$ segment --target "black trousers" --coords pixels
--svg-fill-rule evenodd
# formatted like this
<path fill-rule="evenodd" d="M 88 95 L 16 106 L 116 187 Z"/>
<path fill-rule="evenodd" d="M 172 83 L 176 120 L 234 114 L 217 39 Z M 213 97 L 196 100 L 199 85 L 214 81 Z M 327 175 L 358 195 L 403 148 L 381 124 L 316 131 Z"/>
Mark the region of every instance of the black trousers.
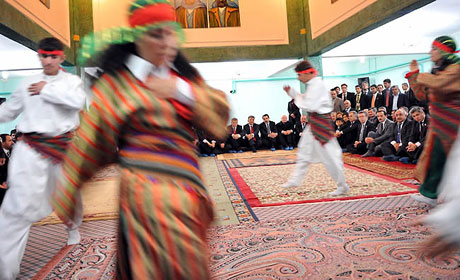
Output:
<path fill-rule="evenodd" d="M 237 139 L 230 138 L 227 142 L 225 146 L 225 149 L 226 151 L 231 150 L 240 150 L 240 149 L 242 145 L 242 140 L 241 138 Z"/>
<path fill-rule="evenodd" d="M 390 142 L 385 142 L 381 144 L 381 146 L 382 152 L 384 156 L 393 155 L 395 155 L 401 157 L 408 157 L 408 155 L 406 149 L 407 146 L 403 145 L 401 145 L 397 152 L 393 145 L 392 146 Z"/>
<path fill-rule="evenodd" d="M 280 142 L 282 148 L 291 147 L 293 147 L 293 135 L 292 133 L 288 135 L 280 134 L 278 135 Z"/>
<path fill-rule="evenodd" d="M 263 138 L 262 141 L 262 145 L 265 146 L 265 147 L 271 149 L 269 148 L 274 148 L 276 144 L 276 138 L 272 138 L 268 137 L 267 138 Z"/>
<path fill-rule="evenodd" d="M 347 147 L 347 152 L 349 152 L 353 154 L 359 154 L 361 155 L 367 152 L 367 144 L 364 142 L 361 143 L 356 146 L 358 147 L 354 147 L 354 144 L 349 144 Z"/>

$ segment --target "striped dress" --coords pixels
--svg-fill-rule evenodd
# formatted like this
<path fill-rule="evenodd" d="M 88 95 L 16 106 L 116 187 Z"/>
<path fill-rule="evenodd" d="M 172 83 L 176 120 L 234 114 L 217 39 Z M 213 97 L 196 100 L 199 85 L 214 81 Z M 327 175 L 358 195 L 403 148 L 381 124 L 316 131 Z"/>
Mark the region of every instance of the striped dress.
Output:
<path fill-rule="evenodd" d="M 189 108 L 174 100 L 157 98 L 127 70 L 119 72 L 116 76 L 104 75 L 93 86 L 94 99 L 90 111 L 83 115 L 81 124 L 63 162 L 63 174 L 53 198 L 53 205 L 58 215 L 66 222 L 73 216 L 76 190 L 101 167 L 109 163 L 118 162 L 121 166 L 119 234 L 118 249 L 118 275 L 120 279 L 208 279 L 206 230 L 213 218 L 213 212 L 210 199 L 203 185 L 193 140 L 192 126 L 197 127 L 218 138 L 225 138 L 229 109 L 224 93 L 202 85 L 190 84 L 195 98 L 194 108 Z"/>
<path fill-rule="evenodd" d="M 437 189 L 441 179 L 446 159 L 453 144 L 457 138 L 458 129 L 460 125 L 460 65 L 456 64 L 451 64 L 442 71 L 436 74 L 411 72 L 406 75 L 417 99 L 424 101 L 430 101 L 431 122 L 428 129 L 423 151 L 419 159 L 415 173 L 415 177 L 422 183 L 419 190 L 422 195 L 431 198 L 436 199 L 438 194 Z"/>

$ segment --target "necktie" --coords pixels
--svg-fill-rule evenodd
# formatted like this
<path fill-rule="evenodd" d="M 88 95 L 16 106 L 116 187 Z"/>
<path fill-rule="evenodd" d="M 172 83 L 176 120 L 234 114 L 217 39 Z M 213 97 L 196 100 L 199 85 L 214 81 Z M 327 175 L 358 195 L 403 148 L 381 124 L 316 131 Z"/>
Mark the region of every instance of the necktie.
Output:
<path fill-rule="evenodd" d="M 423 122 L 420 122 L 419 125 L 419 133 L 421 133 L 422 129 Z"/>
<path fill-rule="evenodd" d="M 250 131 L 252 135 L 254 132 L 253 126 L 251 124 L 250 127 Z"/>
<path fill-rule="evenodd" d="M 396 142 L 399 143 L 400 143 L 401 133 L 401 124 L 397 124 L 397 131 Z"/>
<path fill-rule="evenodd" d="M 266 123 L 267 131 L 269 135 L 271 132 L 269 123 Z"/>
<path fill-rule="evenodd" d="M 6 154 L 8 157 L 9 159 L 10 155 L 10 151 L 7 151 Z"/>
<path fill-rule="evenodd" d="M 360 142 L 364 141 L 363 140 L 363 136 L 364 132 L 365 124 L 361 124 L 361 129 L 359 139 Z"/>
<path fill-rule="evenodd" d="M 376 94 L 373 94 L 371 105 L 371 108 L 376 106 L 375 105 Z"/>
<path fill-rule="evenodd" d="M 236 127 L 233 127 L 233 134 L 236 134 Z"/>
<path fill-rule="evenodd" d="M 360 95 L 362 94 L 358 94 L 357 96 L 356 103 L 356 107 L 359 112 L 360 109 Z"/>
<path fill-rule="evenodd" d="M 386 122 L 382 122 L 382 134 L 384 130 L 384 123 Z"/>
<path fill-rule="evenodd" d="M 385 102 L 386 105 L 384 106 L 388 107 L 389 105 L 389 93 L 390 95 L 389 90 L 387 90 L 386 94 L 387 92 L 386 97 L 386 104 Z"/>

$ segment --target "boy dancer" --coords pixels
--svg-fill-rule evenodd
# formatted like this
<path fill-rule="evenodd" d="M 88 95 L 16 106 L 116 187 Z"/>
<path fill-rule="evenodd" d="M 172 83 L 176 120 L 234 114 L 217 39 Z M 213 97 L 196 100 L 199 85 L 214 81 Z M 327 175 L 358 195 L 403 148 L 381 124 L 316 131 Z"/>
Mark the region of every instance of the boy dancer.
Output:
<path fill-rule="evenodd" d="M 334 136 L 334 130 L 330 116 L 333 107 L 330 93 L 322 82 L 321 78 L 317 76 L 317 72 L 308 61 L 302 61 L 296 66 L 295 70 L 298 75 L 298 80 L 306 84 L 307 90 L 305 94 L 300 94 L 288 86 L 283 88 L 291 98 L 295 99 L 295 103 L 298 107 L 307 111 L 310 118 L 309 124 L 304 131 L 299 143 L 299 150 L 297 156 L 297 161 L 295 170 L 288 181 L 283 187 L 293 187 L 300 186 L 304 175 L 310 163 L 322 162 L 325 166 L 328 172 L 337 184 L 337 189 L 329 195 L 342 195 L 348 192 L 349 188 L 345 181 L 343 170 L 342 154 L 340 146 Z"/>

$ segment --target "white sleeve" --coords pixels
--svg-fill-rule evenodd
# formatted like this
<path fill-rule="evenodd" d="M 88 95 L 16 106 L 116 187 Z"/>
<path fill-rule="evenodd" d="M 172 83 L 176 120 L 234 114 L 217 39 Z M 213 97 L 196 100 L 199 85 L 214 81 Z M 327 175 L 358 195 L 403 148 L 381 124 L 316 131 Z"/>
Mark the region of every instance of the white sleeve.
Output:
<path fill-rule="evenodd" d="M 289 96 L 294 99 L 296 96 L 300 94 L 300 93 L 295 90 L 295 89 L 291 87 L 288 93 Z"/>
<path fill-rule="evenodd" d="M 176 83 L 177 87 L 177 93 L 175 99 L 186 105 L 191 106 L 195 105 L 195 100 L 190 86 L 187 82 L 179 78 L 178 78 Z"/>
<path fill-rule="evenodd" d="M 332 103 L 332 98 L 320 78 L 317 77 L 310 80 L 307 84 L 306 94 L 299 94 L 295 96 L 295 104 L 300 108 L 308 111 L 309 112 L 316 112 L 322 114 L 331 112 L 333 108 Z"/>
<path fill-rule="evenodd" d="M 15 120 L 20 114 L 23 110 L 24 103 L 23 96 L 23 92 L 25 89 L 25 84 L 21 84 L 17 90 L 13 92 L 11 96 L 7 101 L 0 105 L 0 123 L 9 122 Z"/>
<path fill-rule="evenodd" d="M 45 101 L 50 103 L 62 105 L 70 108 L 78 110 L 83 109 L 86 101 L 86 94 L 84 90 L 83 82 L 77 77 L 70 76 L 70 78 L 62 79 L 48 83 L 43 87 L 40 93 L 41 98 Z"/>

